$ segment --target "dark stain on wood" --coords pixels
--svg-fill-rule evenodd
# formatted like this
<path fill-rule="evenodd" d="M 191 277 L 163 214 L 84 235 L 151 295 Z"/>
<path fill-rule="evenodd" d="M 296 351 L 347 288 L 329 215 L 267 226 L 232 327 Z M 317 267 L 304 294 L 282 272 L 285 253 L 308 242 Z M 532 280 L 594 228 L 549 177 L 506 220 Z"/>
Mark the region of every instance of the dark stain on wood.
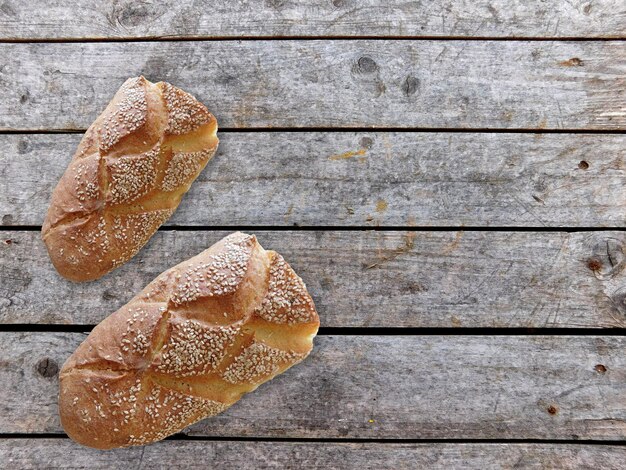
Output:
<path fill-rule="evenodd" d="M 574 57 L 567 60 L 559 62 L 559 65 L 570 67 L 577 66 L 584 66 L 584 61 L 576 57 Z"/>

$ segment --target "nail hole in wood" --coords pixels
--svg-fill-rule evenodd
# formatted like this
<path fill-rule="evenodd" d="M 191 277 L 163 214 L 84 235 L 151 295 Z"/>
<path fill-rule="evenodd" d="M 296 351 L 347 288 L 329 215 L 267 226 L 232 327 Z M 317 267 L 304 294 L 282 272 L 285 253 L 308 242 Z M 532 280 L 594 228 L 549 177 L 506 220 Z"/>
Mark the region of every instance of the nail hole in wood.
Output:
<path fill-rule="evenodd" d="M 558 412 L 558 407 L 555 405 L 551 405 L 547 408 L 547 412 L 551 415 L 556 415 Z"/>
<path fill-rule="evenodd" d="M 607 370 L 606 366 L 605 366 L 602 364 L 597 364 L 594 368 L 596 372 L 601 373 L 599 374 L 604 374 Z"/>
<path fill-rule="evenodd" d="M 37 370 L 40 375 L 47 378 L 55 377 L 57 374 L 59 369 L 57 363 L 53 360 L 49 358 L 44 358 L 39 361 L 37 365 Z"/>
<path fill-rule="evenodd" d="M 601 261 L 595 258 L 589 258 L 587 261 L 587 268 L 594 272 L 598 271 L 602 268 L 602 264 Z"/>

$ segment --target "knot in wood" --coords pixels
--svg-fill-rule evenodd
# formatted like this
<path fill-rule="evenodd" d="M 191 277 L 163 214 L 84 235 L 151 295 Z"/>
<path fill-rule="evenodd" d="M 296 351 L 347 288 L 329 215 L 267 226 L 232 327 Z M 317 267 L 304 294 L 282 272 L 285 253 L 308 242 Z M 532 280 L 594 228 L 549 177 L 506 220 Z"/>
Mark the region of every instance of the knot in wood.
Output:
<path fill-rule="evenodd" d="M 51 378 L 56 376 L 59 370 L 58 364 L 53 360 L 49 358 L 43 358 L 38 362 L 37 366 L 37 370 L 40 375 L 46 378 Z"/>
<path fill-rule="evenodd" d="M 286 4 L 286 1 L 284 0 L 267 0 L 267 3 L 271 8 L 280 9 Z"/>
<path fill-rule="evenodd" d="M 416 78 L 412 76 L 408 76 L 402 85 L 402 90 L 405 95 L 408 96 L 414 95 L 418 90 L 419 86 L 419 80 Z"/>
<path fill-rule="evenodd" d="M 121 10 L 118 16 L 118 21 L 122 26 L 129 27 L 135 27 L 146 21 L 148 19 L 149 13 L 148 8 L 143 5 L 136 5 L 130 4 Z"/>
<path fill-rule="evenodd" d="M 29 145 L 27 141 L 23 139 L 18 142 L 17 149 L 19 154 L 25 154 L 29 149 Z"/>
<path fill-rule="evenodd" d="M 366 149 L 370 149 L 371 148 L 373 144 L 373 140 L 369 137 L 365 136 L 366 137 L 361 138 L 360 143 L 361 147 Z"/>
<path fill-rule="evenodd" d="M 626 258 L 624 254 L 622 241 L 616 238 L 607 238 L 604 240 L 600 241 L 595 244 L 592 250 L 592 254 L 587 261 L 587 266 L 594 274 L 600 280 L 609 279 L 613 277 L 623 270 L 626 263 Z"/>
<path fill-rule="evenodd" d="M 118 294 L 114 291 L 116 290 L 108 289 L 103 292 L 101 298 L 105 301 L 113 300 L 118 298 Z"/>
<path fill-rule="evenodd" d="M 378 70 L 378 66 L 376 62 L 371 58 L 367 56 L 363 56 L 358 59 L 357 64 L 357 72 L 365 74 L 374 73 Z"/>

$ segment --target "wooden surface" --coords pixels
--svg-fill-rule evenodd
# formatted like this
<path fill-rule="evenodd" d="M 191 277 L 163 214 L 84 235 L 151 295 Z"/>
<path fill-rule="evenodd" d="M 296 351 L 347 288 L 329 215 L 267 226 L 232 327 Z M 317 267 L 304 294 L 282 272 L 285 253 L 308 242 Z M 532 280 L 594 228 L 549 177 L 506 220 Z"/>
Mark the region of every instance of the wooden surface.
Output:
<path fill-rule="evenodd" d="M 185 433 L 194 436 L 237 436 L 274 438 L 413 439 L 576 439 L 615 440 L 626 439 L 626 338 L 618 336 L 324 336 L 316 339 L 314 350 L 306 361 L 261 387 L 224 413 L 191 426 Z M 86 336 L 82 333 L 0 332 L 1 344 L 12 344 L 11 348 L 0 351 L 0 402 L 6 411 L 0 414 L 0 433 L 60 433 L 56 398 L 59 389 L 55 371 Z"/>
<path fill-rule="evenodd" d="M 316 303 L 324 327 L 435 327 L 614 328 L 626 326 L 624 277 L 626 232 L 539 233 L 519 232 L 301 231 L 254 231 L 262 244 L 281 252 L 305 281 Z M 94 325 L 123 305 L 162 271 L 198 253 L 230 232 L 212 231 L 158 232 L 145 248 L 126 265 L 97 282 L 75 283 L 63 279 L 54 270 L 38 232 L 3 231 L 0 240 L 0 322 L 24 324 L 67 324 Z"/>
<path fill-rule="evenodd" d="M 604 470 L 618 470 L 622 468 L 626 453 L 625 449 L 612 446 L 557 445 L 551 444 L 450 444 L 298 442 L 252 442 L 230 441 L 206 442 L 165 441 L 143 448 L 120 449 L 104 452 L 77 446 L 67 439 L 7 439 L 0 441 L 0 460 L 23 469 L 39 469 L 43 467 L 65 467 L 69 461 L 77 468 L 124 470 L 131 468 L 168 469 L 175 468 L 207 468 L 218 462 L 220 469 L 255 469 L 269 467 L 285 469 L 322 469 L 337 468 L 339 462 L 350 462 L 354 468 L 367 469 L 393 468 L 398 470 L 419 468 L 440 469 L 460 468 L 482 470 L 494 468 L 510 468 L 541 469 L 545 468 L 578 469 L 598 466 Z"/>
<path fill-rule="evenodd" d="M 5 0 L 0 11 L 0 39 L 139 38 L 239 37 L 312 36 L 398 36 L 413 37 L 436 36 L 459 37 L 620 37 L 626 33 L 624 18 L 626 7 L 618 0 L 607 0 L 560 2 L 543 2 L 539 0 L 479 0 L 408 2 L 400 0 L 369 0 L 356 2 L 348 0 L 282 0 L 235 2 L 226 0 L 193 2 L 189 1 L 160 1 L 156 5 L 126 0 L 120 2 L 82 1 L 75 4 L 58 0 L 35 0 L 29 1 Z"/>
<path fill-rule="evenodd" d="M 412 468 L 623 468 L 626 450 L 626 231 L 626 4 L 618 0 L 483 0 L 419 1 L 381 0 L 117 1 L 2 0 L 0 8 L 0 118 L 0 352 L 0 466 L 11 468 Z M 230 231 L 239 229 L 256 234 L 265 247 L 281 252 L 308 284 L 320 313 L 323 328 L 311 357 L 218 416 L 196 424 L 174 439 L 141 448 L 101 452 L 79 447 L 63 435 L 57 415 L 58 370 L 91 326 L 124 304 L 160 272 L 199 252 Z M 84 132 L 127 77 L 137 75 L 170 82 L 196 95 L 216 114 L 221 127 L 219 153 L 200 176 L 174 216 L 133 260 L 97 282 L 75 285 L 57 276 L 38 234 L 51 193 Z"/>
<path fill-rule="evenodd" d="M 551 134 L 325 132 L 221 133 L 218 154 L 194 184 L 168 225 L 267 226 L 413 226 L 438 226 L 623 227 L 626 223 L 626 135 Z M 63 173 L 81 137 L 73 134 L 0 135 L 0 215 L 2 225 L 40 225 L 44 218 L 52 190 Z"/>
<path fill-rule="evenodd" d="M 216 116 L 221 127 L 234 128 L 311 127 L 450 128 L 618 130 L 626 125 L 626 49 L 621 41 L 561 42 L 549 41 L 444 41 L 362 40 L 258 41 L 102 43 L 66 43 L 0 44 L 0 56 L 12 59 L 0 68 L 0 129 L 63 130 L 85 129 L 103 109 L 120 85 L 130 76 L 142 74 L 152 81 L 167 80 L 196 95 Z"/>

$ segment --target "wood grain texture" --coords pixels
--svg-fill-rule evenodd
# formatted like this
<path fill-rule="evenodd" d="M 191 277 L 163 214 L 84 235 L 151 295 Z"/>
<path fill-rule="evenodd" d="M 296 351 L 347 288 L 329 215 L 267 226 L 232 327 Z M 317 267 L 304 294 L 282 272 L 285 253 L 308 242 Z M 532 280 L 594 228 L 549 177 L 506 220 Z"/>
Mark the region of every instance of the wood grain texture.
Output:
<path fill-rule="evenodd" d="M 282 254 L 306 283 L 318 309 L 323 327 L 611 327 L 626 327 L 625 248 L 626 232 L 541 233 L 523 232 L 437 232 L 255 231 L 261 244 Z M 7 231 L 0 237 L 0 323 L 65 324 L 95 324 L 122 306 L 162 271 L 199 253 L 229 233 L 211 231 L 189 232 L 159 231 L 144 249 L 129 263 L 95 283 L 73 283 L 62 278 L 55 272 L 38 232 Z"/>
<path fill-rule="evenodd" d="M 241 128 L 258 127 L 382 127 L 421 128 L 626 129 L 626 50 L 621 42 L 540 42 L 356 40 L 160 42 L 126 43 L 44 43 L 0 44 L 0 56 L 12 58 L 0 70 L 0 129 L 87 129 L 126 78 L 142 74 L 152 81 L 165 80 L 197 96 L 215 114 L 221 127 Z"/>
<path fill-rule="evenodd" d="M 275 226 L 403 226 L 447 226 L 622 227 L 626 224 L 626 135 L 542 134 L 420 133 L 343 132 L 279 133 L 222 133 L 219 152 L 195 182 L 168 225 Z M 0 135 L 0 216 L 2 225 L 41 225 L 52 193 L 81 137 L 73 134 L 18 135 Z"/>
<path fill-rule="evenodd" d="M 69 462 L 74 469 L 91 469 L 124 470 L 135 468 L 166 469 L 177 468 L 211 468 L 219 462 L 219 468 L 240 470 L 266 468 L 293 469 L 413 469 L 418 468 L 441 469 L 459 468 L 481 470 L 499 468 L 541 469 L 548 468 L 568 469 L 599 468 L 606 470 L 620 470 L 626 457 L 626 450 L 622 447 L 602 445 L 504 444 L 419 444 L 296 442 L 184 441 L 165 441 L 142 448 L 117 449 L 105 452 L 82 447 L 67 439 L 1 439 L 0 444 L 0 460 L 20 469 L 67 468 Z"/>
<path fill-rule="evenodd" d="M 617 336 L 600 337 L 560 336 L 324 336 L 316 338 L 314 350 L 306 361 L 265 384 L 224 413 L 191 426 L 186 433 L 198 436 L 237 436 L 315 438 L 480 439 L 582 439 L 613 440 L 626 439 L 626 338 Z M 58 382 L 55 372 L 85 336 L 79 333 L 16 333 L 0 332 L 0 341 L 12 347 L 0 349 L 0 433 L 61 432 L 57 411 Z M 596 370 L 599 363 L 605 368 L 604 373 Z"/>
<path fill-rule="evenodd" d="M 152 3 L 139 3 L 128 0 L 114 1 L 87 0 L 75 4 L 59 0 L 37 0 L 31 1 L 5 0 L 0 9 L 0 39 L 139 38 L 150 37 L 201 37 L 344 36 L 399 36 L 414 37 L 437 36 L 472 37 L 623 37 L 626 33 L 624 3 L 617 0 L 606 0 L 544 3 L 538 0 L 478 0 L 412 2 L 397 0 L 369 0 L 356 2 L 348 0 L 283 0 L 235 2 L 225 0 L 209 1 L 164 1 Z"/>

